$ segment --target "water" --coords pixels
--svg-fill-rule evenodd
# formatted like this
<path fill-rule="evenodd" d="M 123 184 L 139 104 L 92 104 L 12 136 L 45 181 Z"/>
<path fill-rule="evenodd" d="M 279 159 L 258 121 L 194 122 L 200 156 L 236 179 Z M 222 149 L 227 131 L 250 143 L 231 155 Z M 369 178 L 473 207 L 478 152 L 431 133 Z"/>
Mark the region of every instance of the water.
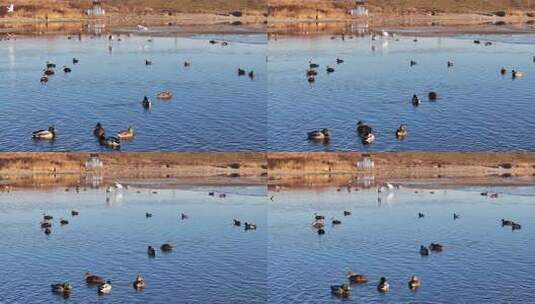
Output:
<path fill-rule="evenodd" d="M 269 203 L 269 235 L 268 240 L 270 303 L 341 303 L 339 299 L 330 294 L 329 285 L 346 283 L 345 273 L 351 271 L 367 275 L 370 281 L 364 285 L 354 285 L 351 297 L 345 302 L 356 303 L 454 303 L 533 303 L 531 286 L 532 274 L 535 269 L 531 244 L 535 239 L 532 223 L 535 206 L 532 187 L 524 188 L 495 188 L 500 195 L 497 199 L 481 196 L 480 192 L 490 189 L 450 189 L 422 190 L 416 193 L 411 189 L 402 189 L 389 193 L 381 193 L 382 202 L 378 204 L 376 188 L 348 193 L 345 189 L 339 193 L 334 189 L 293 191 L 274 193 L 274 201 Z M 320 237 L 310 226 L 315 212 L 325 216 L 330 223 L 331 216 L 341 220 L 342 224 L 336 227 L 326 226 L 326 234 Z M 419 255 L 419 246 L 437 242 L 445 246 L 444 251 L 423 258 Z M 380 276 L 388 277 L 391 287 L 390 293 L 382 294 L 375 289 Z M 511 219 L 524 225 L 522 229 L 512 232 L 510 228 L 500 227 L 501 218 Z M 406 285 L 411 275 L 418 275 L 423 285 L 416 291 L 410 291 Z M 352 216 L 343 217 L 343 210 L 351 210 Z M 451 218 L 455 211 L 462 217 L 455 221 Z M 419 211 L 426 215 L 423 219 L 416 218 Z"/>
<path fill-rule="evenodd" d="M 535 108 L 532 97 L 535 93 L 535 66 L 533 62 L 535 35 L 504 35 L 444 37 L 422 37 L 415 43 L 413 37 L 401 36 L 399 42 L 391 38 L 372 41 L 369 36 L 342 41 L 339 37 L 332 41 L 329 36 L 291 36 L 269 41 L 268 88 L 268 148 L 275 151 L 529 151 L 535 150 Z M 363 146 L 356 133 L 356 124 L 360 119 L 369 123 L 375 130 L 376 142 L 368 146 Z M 332 132 L 332 139 L 325 145 L 306 140 L 306 131 L 328 127 Z M 309 60 L 320 64 L 319 73 L 314 84 L 308 84 L 305 74 Z M 402 142 L 395 138 L 395 131 L 402 122 L 408 125 L 408 137 Z M 526 72 L 523 79 L 511 80 L 511 68 Z M 417 109 L 410 104 L 413 93 L 419 95 L 423 102 Z M 476 45 L 471 41 L 477 39 L 496 41 L 493 46 Z M 427 93 L 435 90 L 440 98 L 435 102 L 427 102 Z M 328 76 L 324 68 L 330 64 L 337 70 Z M 508 76 L 501 76 L 499 71 L 502 66 L 508 69 Z M 447 60 L 453 60 L 456 66 L 447 69 Z M 417 66 L 409 67 L 410 59 L 418 62 Z M 346 61 L 337 66 L 336 57 Z"/>
<path fill-rule="evenodd" d="M 105 151 L 91 133 L 97 121 L 103 124 L 109 136 L 132 125 L 137 134 L 134 140 L 122 142 L 121 151 L 264 151 L 267 139 L 266 120 L 266 35 L 205 35 L 189 37 L 153 37 L 150 43 L 147 36 L 121 37 L 122 41 L 108 41 L 106 36 L 91 38 L 85 35 L 81 42 L 75 36 L 71 41 L 65 36 L 41 37 L 24 37 L 16 40 L 0 41 L 0 111 L 2 115 L 0 122 L 0 151 Z M 55 126 L 59 137 L 53 142 L 31 140 L 32 131 Z M 44 85 L 39 82 L 46 60 L 57 64 L 56 74 Z M 156 93 L 170 89 L 174 94 L 172 101 L 157 101 Z M 238 67 L 256 72 L 254 81 L 245 76 L 237 77 Z M 154 102 L 149 112 L 142 108 L 141 101 L 146 94 Z M 209 39 L 230 41 L 227 47 L 209 44 Z M 63 74 L 62 65 L 72 67 L 72 74 Z M 78 65 L 71 64 L 73 56 L 80 60 Z M 183 61 L 191 61 L 191 67 L 184 68 Z M 145 66 L 145 58 L 152 61 L 152 66 Z"/>
<path fill-rule="evenodd" d="M 226 187 L 215 190 L 227 193 L 227 198 L 211 197 L 206 193 L 214 188 L 175 190 L 158 190 L 156 194 L 146 189 L 129 189 L 121 195 L 112 194 L 107 204 L 105 190 L 72 191 L 66 192 L 62 189 L 11 192 L 0 194 L 0 216 L 2 223 L 0 234 L 0 246 L 5 249 L 0 253 L 1 269 L 0 303 L 174 303 L 178 301 L 186 303 L 264 303 L 267 296 L 267 241 L 265 187 L 252 187 L 242 188 Z M 113 287 L 111 295 L 99 296 L 95 287 L 87 287 L 84 281 L 85 271 L 90 271 L 112 281 Z M 50 283 L 69 281 L 74 287 L 71 297 L 66 301 L 50 292 Z M 39 229 L 43 211 L 55 216 L 51 234 L 47 236 Z M 258 223 L 258 231 L 248 231 L 232 225 L 233 217 Z M 145 278 L 147 288 L 137 293 L 131 284 L 138 272 Z M 171 254 L 160 253 L 159 246 L 167 241 L 177 246 Z M 146 251 L 148 245 L 158 248 L 156 258 L 148 258 Z M 59 220 L 63 216 L 71 222 L 60 228 Z M 80 216 L 70 217 L 70 209 L 79 210 Z M 182 221 L 178 218 L 182 211 L 191 217 Z M 147 211 L 153 214 L 152 218 L 144 218 Z"/>

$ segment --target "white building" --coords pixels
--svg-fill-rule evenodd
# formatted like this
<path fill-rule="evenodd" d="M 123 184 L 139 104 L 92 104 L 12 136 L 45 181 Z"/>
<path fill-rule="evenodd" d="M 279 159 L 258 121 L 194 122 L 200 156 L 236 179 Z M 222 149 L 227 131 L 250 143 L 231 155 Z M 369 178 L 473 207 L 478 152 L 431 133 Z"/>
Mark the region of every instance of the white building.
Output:
<path fill-rule="evenodd" d="M 355 8 L 350 11 L 350 14 L 353 16 L 360 17 L 364 17 L 368 16 L 368 10 L 366 6 L 366 1 L 364 0 L 356 0 L 355 3 Z"/>
<path fill-rule="evenodd" d="M 96 0 L 92 2 L 92 7 L 86 11 L 86 14 L 89 16 L 103 16 L 105 15 L 105 11 L 102 6 L 101 2 L 97 0 Z"/>

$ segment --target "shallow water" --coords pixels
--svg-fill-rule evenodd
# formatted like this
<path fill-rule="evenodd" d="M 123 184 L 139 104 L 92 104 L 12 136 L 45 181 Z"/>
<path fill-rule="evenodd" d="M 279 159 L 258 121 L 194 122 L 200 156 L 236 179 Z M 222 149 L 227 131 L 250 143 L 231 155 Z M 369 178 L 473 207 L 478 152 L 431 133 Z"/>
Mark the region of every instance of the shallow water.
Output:
<path fill-rule="evenodd" d="M 269 265 L 270 303 L 341 303 L 339 299 L 330 294 L 330 285 L 346 283 L 345 273 L 351 271 L 367 275 L 370 281 L 363 285 L 354 285 L 351 297 L 343 302 L 366 303 L 532 303 L 532 274 L 535 269 L 532 250 L 535 234 L 531 226 L 535 212 L 533 187 L 491 189 L 501 194 L 497 199 L 481 196 L 480 192 L 489 189 L 425 190 L 415 193 L 410 189 L 402 189 L 389 193 L 381 193 L 382 202 L 378 203 L 376 189 L 349 192 L 332 189 L 273 193 L 275 197 L 269 208 L 269 243 L 268 247 Z M 320 236 L 309 226 L 316 211 L 330 221 L 332 216 L 343 221 L 339 226 L 326 225 L 326 235 Z M 420 257 L 419 247 L 437 241 L 445 246 L 445 251 Z M 375 289 L 380 276 L 385 276 L 390 281 L 391 291 L 383 295 Z M 511 219 L 523 224 L 522 230 L 513 231 L 500 225 L 500 218 Z M 406 285 L 411 275 L 418 275 L 423 285 L 416 291 L 410 291 Z M 343 210 L 351 210 L 352 216 L 343 217 Z M 454 222 L 452 216 L 455 211 L 462 217 Z M 419 211 L 426 215 L 423 219 L 416 218 Z"/>
<path fill-rule="evenodd" d="M 2 115 L 0 122 L 0 151 L 99 151 L 104 149 L 91 134 L 95 124 L 101 121 L 110 137 L 132 125 L 137 134 L 134 140 L 123 142 L 121 151 L 264 151 L 267 139 L 266 119 L 266 35 L 253 35 L 207 35 L 187 37 L 153 37 L 151 43 L 148 36 L 121 36 L 122 41 L 115 40 L 110 43 L 107 37 L 83 37 L 80 42 L 75 35 L 71 41 L 65 36 L 41 37 L 24 37 L 16 40 L 0 41 L 0 111 Z M 55 126 L 59 137 L 53 142 L 35 141 L 31 139 L 32 131 Z M 57 63 L 56 74 L 44 85 L 39 82 L 46 61 Z M 156 93 L 170 89 L 174 94 L 172 101 L 157 101 Z M 237 77 L 238 67 L 256 72 L 254 81 L 245 76 Z M 154 102 L 149 112 L 142 108 L 141 101 L 146 94 Z M 227 47 L 208 44 L 209 39 L 230 41 Z M 62 65 L 72 67 L 72 74 L 63 74 Z M 191 67 L 184 68 L 183 61 L 191 61 Z M 72 65 L 72 57 L 79 59 L 79 64 Z M 145 58 L 152 61 L 152 66 L 145 66 Z"/>
<path fill-rule="evenodd" d="M 268 132 L 269 150 L 286 151 L 411 151 L 416 150 L 439 151 L 535 151 L 535 108 L 533 102 L 535 91 L 534 35 L 492 35 L 486 36 L 464 35 L 459 37 L 420 37 L 415 44 L 413 37 L 401 36 L 399 40 L 379 38 L 373 42 L 369 36 L 353 39 L 331 40 L 329 36 L 285 37 L 269 41 L 268 90 Z M 360 119 L 368 123 L 375 129 L 376 143 L 364 147 L 356 133 L 356 124 Z M 325 145 L 306 140 L 306 131 L 328 127 L 332 132 L 332 139 Z M 309 84 L 305 75 L 309 60 L 320 64 L 319 73 L 314 84 Z M 395 129 L 403 123 L 408 125 L 408 137 L 402 142 L 395 138 Z M 525 72 L 524 78 L 512 80 L 510 72 L 512 68 Z M 497 41 L 491 46 L 475 45 L 471 39 Z M 431 91 L 436 91 L 440 98 L 435 102 L 429 102 L 426 95 Z M 423 102 L 416 108 L 411 103 L 412 94 L 417 94 Z M 328 76 L 325 71 L 326 65 L 331 65 L 337 70 Z M 502 66 L 509 70 L 509 74 L 502 76 L 499 71 Z M 336 57 L 346 60 L 343 64 L 335 64 Z M 447 60 L 454 60 L 454 67 L 447 68 Z M 410 68 L 409 60 L 415 60 L 418 64 Z"/>
<path fill-rule="evenodd" d="M 237 303 L 264 303 L 267 296 L 267 242 L 265 192 L 264 187 L 228 188 L 214 189 L 228 194 L 226 198 L 211 197 L 206 193 L 213 188 L 181 190 L 157 190 L 156 194 L 146 189 L 130 189 L 121 194 L 110 194 L 107 203 L 105 190 L 69 191 L 62 190 L 22 191 L 0 194 L 0 216 L 3 225 L 0 231 L 1 260 L 0 277 L 4 279 L 0 287 L 0 303 L 40 303 L 63 302 L 61 298 L 51 293 L 50 284 L 67 280 L 75 287 L 67 303 L 214 303 L 230 302 Z M 112 281 L 113 287 L 110 295 L 99 296 L 95 287 L 87 287 L 83 279 L 85 271 L 90 271 Z M 54 216 L 52 234 L 47 236 L 39 229 L 42 211 Z M 233 217 L 258 223 L 258 231 L 248 231 L 232 225 Z M 136 292 L 131 285 L 138 272 L 146 279 L 146 289 Z M 171 254 L 160 253 L 159 246 L 167 241 L 177 246 Z M 158 249 L 156 258 L 148 258 L 146 251 L 148 244 Z M 71 222 L 60 228 L 59 220 L 63 216 Z M 70 217 L 70 209 L 79 210 L 80 216 Z M 190 218 L 182 221 L 178 218 L 181 212 L 188 214 Z M 144 217 L 147 210 L 153 214 L 152 218 Z"/>

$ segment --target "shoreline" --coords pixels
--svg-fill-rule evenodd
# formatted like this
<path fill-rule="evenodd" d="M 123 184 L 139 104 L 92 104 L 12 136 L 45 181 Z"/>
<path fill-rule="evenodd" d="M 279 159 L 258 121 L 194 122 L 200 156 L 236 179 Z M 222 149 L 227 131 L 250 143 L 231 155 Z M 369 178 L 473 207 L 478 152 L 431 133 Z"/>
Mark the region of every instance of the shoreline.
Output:
<path fill-rule="evenodd" d="M 119 181 L 130 183 L 148 183 L 153 186 L 162 185 L 264 185 L 277 188 L 340 186 L 359 184 L 376 184 L 386 182 L 423 182 L 429 179 L 447 185 L 466 184 L 528 185 L 535 184 L 535 152 L 498 153 L 424 152 L 389 152 L 367 153 L 352 152 L 342 153 L 310 152 L 287 152 L 171 153 L 128 153 L 28 152 L 0 153 L 0 188 L 6 189 L 32 187 L 104 185 Z"/>

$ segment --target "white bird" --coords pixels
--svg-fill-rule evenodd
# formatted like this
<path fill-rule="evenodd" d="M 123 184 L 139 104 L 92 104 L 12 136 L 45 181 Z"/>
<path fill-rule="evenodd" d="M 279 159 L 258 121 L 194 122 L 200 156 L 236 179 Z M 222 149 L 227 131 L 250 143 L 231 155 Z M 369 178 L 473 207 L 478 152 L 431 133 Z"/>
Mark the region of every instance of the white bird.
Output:
<path fill-rule="evenodd" d="M 137 25 L 137 28 L 142 31 L 148 31 L 148 27 L 141 25 Z"/>
<path fill-rule="evenodd" d="M 14 13 L 14 8 L 15 8 L 13 3 L 11 4 L 7 7 L 7 12 L 10 13 Z"/>
<path fill-rule="evenodd" d="M 383 30 L 382 33 L 382 34 L 384 37 L 388 37 L 389 35 L 389 33 L 388 32 Z"/>

